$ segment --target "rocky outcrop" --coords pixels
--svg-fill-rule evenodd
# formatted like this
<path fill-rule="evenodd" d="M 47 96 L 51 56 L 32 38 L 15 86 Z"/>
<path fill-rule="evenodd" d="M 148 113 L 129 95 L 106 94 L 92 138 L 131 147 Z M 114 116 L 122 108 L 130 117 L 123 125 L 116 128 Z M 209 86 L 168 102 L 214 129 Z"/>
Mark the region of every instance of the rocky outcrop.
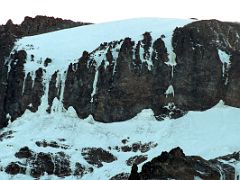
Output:
<path fill-rule="evenodd" d="M 33 111 L 37 110 L 40 104 L 43 93 L 44 85 L 43 87 L 42 79 L 43 69 L 37 70 L 35 78 L 32 77 L 32 75 L 23 73 L 23 69 L 27 55 L 24 50 L 17 52 L 12 52 L 12 55 L 10 55 L 16 39 L 25 36 L 34 35 L 78 26 L 90 24 L 89 23 L 75 22 L 69 20 L 65 20 L 58 18 L 43 16 L 36 16 L 35 18 L 27 17 L 24 20 L 20 25 L 15 25 L 10 19 L 6 24 L 0 26 L 0 91 L 1 95 L 0 100 L 0 128 L 5 127 L 10 119 L 13 120 L 22 115 L 22 114 L 27 108 Z M 46 61 L 46 65 L 51 62 Z M 34 58 L 33 54 L 31 58 Z"/>
<path fill-rule="evenodd" d="M 121 173 L 119 174 L 118 174 L 110 178 L 109 180 L 128 180 L 130 174 L 128 173 Z"/>
<path fill-rule="evenodd" d="M 109 152 L 101 148 L 83 148 L 81 153 L 85 160 L 90 164 L 94 166 L 98 167 L 98 168 L 103 166 L 103 163 L 110 163 L 117 160 L 117 158 Z"/>
<path fill-rule="evenodd" d="M 31 174 L 29 175 L 35 178 L 38 178 L 42 176 L 46 173 L 49 175 L 54 175 L 60 177 L 64 177 L 72 175 L 76 177 L 81 177 L 84 175 L 93 171 L 93 169 L 94 168 L 85 166 L 77 162 L 74 167 L 71 165 L 70 156 L 66 155 L 65 153 L 61 151 L 53 154 L 54 153 L 48 153 L 40 152 L 38 153 L 34 152 L 27 147 L 23 147 L 15 154 L 16 158 L 20 161 L 15 162 L 11 162 L 6 168 L 5 166 L 5 172 L 12 175 L 21 174 Z"/>
<path fill-rule="evenodd" d="M 180 148 L 175 148 L 168 152 L 164 152 L 159 156 L 144 164 L 140 173 L 137 172 L 138 169 L 136 165 L 133 165 L 131 174 L 128 179 L 140 180 L 145 179 L 177 179 L 192 180 L 198 178 L 207 180 L 208 179 L 214 180 L 218 180 L 223 177 L 227 180 L 233 180 L 235 177 L 235 171 L 234 167 L 226 163 L 216 160 L 211 160 L 207 161 L 200 157 L 196 156 L 186 156 Z"/>
<path fill-rule="evenodd" d="M 240 103 L 238 87 L 239 87 L 237 73 L 239 69 L 238 65 L 239 53 L 239 48 L 240 44 L 239 39 L 240 28 L 239 24 L 221 22 L 216 20 L 211 20 L 209 21 L 201 21 L 192 23 L 182 28 L 177 28 L 174 33 L 173 40 L 173 45 L 176 55 L 177 67 L 176 65 L 173 81 L 174 90 L 176 95 L 174 99 L 175 104 L 182 109 L 187 110 L 202 110 L 207 109 L 215 105 L 222 98 L 227 105 L 239 107 Z M 231 63 L 229 68 L 223 68 L 228 64 L 222 62 L 218 52 L 219 50 L 223 51 L 230 56 Z"/>
<path fill-rule="evenodd" d="M 78 26 L 87 25 L 91 23 L 76 22 L 69 20 L 64 20 L 60 18 L 49 17 L 45 16 L 39 16 L 39 15 L 33 18 L 31 17 L 25 17 L 23 22 L 20 25 L 22 31 L 24 35 L 24 36 L 40 34 L 53 31 L 70 28 Z"/>
<path fill-rule="evenodd" d="M 134 164 L 138 165 L 142 163 L 148 159 L 147 155 L 141 155 L 137 156 L 138 155 L 131 157 L 126 161 L 126 163 L 128 166 L 132 166 Z"/>

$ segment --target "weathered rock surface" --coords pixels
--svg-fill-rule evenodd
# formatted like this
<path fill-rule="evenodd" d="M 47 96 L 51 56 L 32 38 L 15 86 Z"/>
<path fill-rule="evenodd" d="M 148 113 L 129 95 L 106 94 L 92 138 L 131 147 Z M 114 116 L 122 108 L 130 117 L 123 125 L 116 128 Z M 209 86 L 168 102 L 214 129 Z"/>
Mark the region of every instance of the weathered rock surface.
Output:
<path fill-rule="evenodd" d="M 76 22 L 69 20 L 64 20 L 60 18 L 49 17 L 45 16 L 37 16 L 34 18 L 26 16 L 24 20 L 20 25 L 21 29 L 23 32 L 24 36 L 30 35 L 34 35 L 49 32 L 64 29 L 70 28 L 78 26 L 87 25 L 91 23 Z"/>
<path fill-rule="evenodd" d="M 101 167 L 104 165 L 101 163 L 105 162 L 103 163 L 110 163 L 116 160 L 117 160 L 117 158 L 109 152 L 101 148 L 83 148 L 81 153 L 84 158 L 88 163 L 97 167 Z"/>
<path fill-rule="evenodd" d="M 136 156 L 130 157 L 126 162 L 126 163 L 128 166 L 132 166 L 134 164 L 138 165 L 147 160 L 148 159 L 147 155 L 138 155 Z"/>
<path fill-rule="evenodd" d="M 77 177 L 81 177 L 86 174 L 89 173 L 93 172 L 93 168 L 92 167 L 88 167 L 83 165 L 78 162 L 75 165 L 74 169 L 73 170 L 71 165 L 70 156 L 65 154 L 64 152 L 50 153 L 39 152 L 39 153 L 34 152 L 27 147 L 23 147 L 17 152 L 16 152 L 15 156 L 20 160 L 16 162 L 11 162 L 6 168 L 5 166 L 5 171 L 6 173 L 14 175 L 19 174 L 26 174 L 30 173 L 31 177 L 38 178 L 42 176 L 46 173 L 49 175 L 55 175 L 59 177 L 64 177 L 68 176 L 73 175 Z"/>
<path fill-rule="evenodd" d="M 24 50 L 17 52 L 12 52 L 12 55 L 10 56 L 11 51 L 17 38 L 25 36 L 34 35 L 73 27 L 90 24 L 89 23 L 75 22 L 69 20 L 65 20 L 58 18 L 49 17 L 45 16 L 36 16 L 35 18 L 27 17 L 24 20 L 20 25 L 16 25 L 10 20 L 4 25 L 0 25 L 0 95 L 0 128 L 4 127 L 8 124 L 8 120 L 13 120 L 22 115 L 23 112 L 27 109 L 34 111 L 38 109 L 43 91 L 44 88 L 42 83 L 42 79 L 43 69 L 39 69 L 36 73 L 36 77 L 32 80 L 31 74 L 25 74 L 23 71 L 24 64 L 26 59 L 26 53 Z M 50 63 L 48 60 L 46 64 Z M 8 113 L 10 115 L 6 117 Z M 32 58 L 34 57 L 32 54 Z"/>
<path fill-rule="evenodd" d="M 177 63 L 173 79 L 173 84 L 175 92 L 174 103 L 175 101 L 176 106 L 184 110 L 203 110 L 212 107 L 222 99 L 229 105 L 239 107 L 239 94 L 237 89 L 239 86 L 237 74 L 239 54 L 239 48 L 240 44 L 238 36 L 240 32 L 240 28 L 239 24 L 229 23 L 225 23 L 215 20 L 208 21 L 200 21 L 189 24 L 182 28 L 176 28 L 173 38 L 173 45 Z M 223 66 L 227 65 L 222 63 L 218 53 L 218 48 L 230 56 L 231 65 L 229 70 L 226 67 L 223 73 Z"/>
<path fill-rule="evenodd" d="M 130 174 L 128 173 L 121 173 L 119 174 L 118 174 L 110 178 L 109 180 L 128 180 Z"/>
<path fill-rule="evenodd" d="M 55 141 L 49 141 L 49 142 L 45 140 L 41 141 L 36 141 L 35 144 L 40 147 L 49 147 L 56 148 L 67 149 L 70 147 L 67 145 L 58 143 Z"/>
<path fill-rule="evenodd" d="M 159 156 L 144 164 L 140 173 L 137 172 L 137 165 L 133 165 L 131 174 L 128 179 L 140 180 L 143 179 L 177 179 L 192 180 L 197 177 L 202 179 L 217 180 L 224 176 L 226 180 L 233 180 L 235 176 L 235 170 L 232 166 L 227 163 L 226 164 L 220 161 L 216 160 L 211 160 L 207 161 L 200 157 L 196 156 L 185 156 L 181 148 L 175 148 L 169 152 L 164 152 Z"/>

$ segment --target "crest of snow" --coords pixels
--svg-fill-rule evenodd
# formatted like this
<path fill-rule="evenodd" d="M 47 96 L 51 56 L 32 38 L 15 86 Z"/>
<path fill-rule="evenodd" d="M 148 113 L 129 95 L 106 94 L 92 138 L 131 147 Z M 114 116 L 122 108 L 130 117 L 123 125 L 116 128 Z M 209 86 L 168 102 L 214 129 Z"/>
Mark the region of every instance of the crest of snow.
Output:
<path fill-rule="evenodd" d="M 70 108 L 69 106 L 66 112 L 66 114 L 68 117 L 77 118 L 78 118 L 78 116 L 75 110 L 71 105 Z"/>
<path fill-rule="evenodd" d="M 62 112 L 66 111 L 65 110 L 63 106 L 63 103 L 59 101 L 59 99 L 55 97 L 52 103 L 51 110 L 52 113 Z"/>
<path fill-rule="evenodd" d="M 219 103 L 214 106 L 215 107 L 220 108 L 224 108 L 225 106 L 225 104 L 223 100 L 221 100 L 218 102 Z"/>
<path fill-rule="evenodd" d="M 168 95 L 172 94 L 173 98 L 174 96 L 174 89 L 172 85 L 169 85 L 169 86 L 165 93 L 166 97 L 168 97 Z"/>
<path fill-rule="evenodd" d="M 7 119 L 11 119 L 11 116 L 8 112 L 6 116 Z"/>

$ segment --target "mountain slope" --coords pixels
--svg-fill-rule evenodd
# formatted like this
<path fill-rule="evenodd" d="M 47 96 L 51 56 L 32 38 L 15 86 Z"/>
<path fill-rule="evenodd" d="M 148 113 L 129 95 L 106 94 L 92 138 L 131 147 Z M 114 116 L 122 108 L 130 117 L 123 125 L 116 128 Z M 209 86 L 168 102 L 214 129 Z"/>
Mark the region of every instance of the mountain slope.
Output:
<path fill-rule="evenodd" d="M 0 147 L 3 153 L 0 157 L 1 173 L 2 179 L 17 178 L 29 178 L 56 179 L 60 177 L 90 179 L 108 179 L 119 173 L 130 173 L 131 167 L 134 163 L 139 164 L 140 170 L 144 161 L 149 160 L 159 155 L 163 151 L 168 151 L 178 146 L 182 148 L 186 155 L 198 155 L 208 160 L 222 156 L 228 155 L 240 150 L 238 139 L 239 133 L 239 114 L 240 100 L 239 91 L 240 87 L 239 74 L 239 44 L 240 25 L 236 23 L 221 22 L 216 20 L 200 21 L 169 19 L 146 18 L 91 25 L 69 29 L 33 36 L 19 38 L 13 46 L 14 39 L 10 41 L 8 48 L 13 47 L 10 54 L 4 51 L 5 57 L 4 62 L 0 63 L 1 76 L 0 93 L 0 124 L 2 129 L 0 136 Z M 225 165 L 230 167 L 230 177 L 237 176 L 239 172 L 239 160 L 229 160 L 222 162 L 220 158 L 213 163 L 205 160 L 201 161 L 211 167 L 217 177 L 223 177 L 226 169 Z M 189 163 L 194 162 L 191 158 L 183 156 L 183 161 Z M 221 169 L 216 172 L 216 166 Z M 130 174 L 121 174 L 126 177 Z"/>

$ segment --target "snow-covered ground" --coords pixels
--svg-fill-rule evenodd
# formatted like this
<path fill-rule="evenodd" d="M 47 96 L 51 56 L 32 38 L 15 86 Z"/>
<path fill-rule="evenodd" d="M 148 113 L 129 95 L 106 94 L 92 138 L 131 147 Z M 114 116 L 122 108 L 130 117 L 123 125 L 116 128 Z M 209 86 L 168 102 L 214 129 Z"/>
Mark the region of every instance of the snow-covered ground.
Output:
<path fill-rule="evenodd" d="M 83 120 L 79 119 L 73 109 L 71 108 L 65 113 L 58 112 L 54 114 L 32 113 L 27 111 L 24 115 L 5 128 L 3 131 L 14 130 L 13 138 L 6 139 L 0 143 L 0 147 L 1 151 L 0 156 L 1 161 L 0 165 L 6 165 L 10 162 L 17 160 L 14 155 L 22 146 L 27 146 L 36 152 L 58 152 L 60 149 L 50 148 L 45 148 L 36 146 L 35 142 L 44 139 L 48 141 L 56 141 L 60 138 L 66 139 L 65 144 L 72 147 L 63 151 L 71 156 L 71 161 L 88 165 L 81 155 L 80 150 L 84 147 L 101 147 L 107 150 L 109 146 L 114 147 L 121 144 L 121 141 L 129 136 L 129 144 L 140 141 L 143 143 L 152 142 L 158 143 L 158 146 L 143 154 L 148 154 L 148 161 L 161 154 L 162 151 L 168 151 L 173 148 L 178 146 L 182 148 L 187 155 L 199 155 L 207 159 L 229 154 L 240 150 L 240 115 L 240 109 L 226 106 L 221 102 L 211 109 L 203 112 L 190 112 L 183 117 L 176 120 L 167 119 L 163 121 L 158 121 L 154 118 L 152 110 L 144 110 L 135 117 L 129 121 L 105 124 L 94 121 L 91 116 Z M 130 157 L 140 154 L 140 152 L 119 152 L 111 149 L 111 153 L 116 156 L 118 160 L 111 163 L 104 163 L 104 166 L 100 168 L 95 168 L 92 174 L 85 175 L 82 179 L 107 179 L 116 174 L 123 172 L 130 172 L 130 167 L 126 165 L 126 160 Z M 0 173 L 0 179 L 9 178 L 10 176 L 4 173 Z M 26 177 L 23 175 L 18 175 L 12 178 Z M 74 179 L 72 176 L 65 179 Z M 54 177 L 49 176 L 48 178 L 54 179 Z M 45 177 L 41 179 L 47 179 L 47 175 Z"/>

